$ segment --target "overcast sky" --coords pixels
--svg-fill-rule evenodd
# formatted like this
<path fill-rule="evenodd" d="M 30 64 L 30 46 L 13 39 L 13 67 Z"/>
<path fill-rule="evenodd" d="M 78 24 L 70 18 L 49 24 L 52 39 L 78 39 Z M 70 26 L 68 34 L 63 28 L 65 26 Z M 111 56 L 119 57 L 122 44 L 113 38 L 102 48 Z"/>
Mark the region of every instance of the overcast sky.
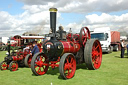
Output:
<path fill-rule="evenodd" d="M 49 8 L 51 7 L 55 7 L 58 9 L 57 18 L 57 30 L 59 25 L 62 25 L 66 31 L 68 31 L 70 27 L 74 33 L 79 33 L 80 29 L 85 26 L 87 26 L 90 30 L 94 30 L 94 28 L 105 27 L 109 27 L 112 29 L 110 30 L 123 31 L 127 31 L 128 33 L 128 0 L 1 0 L 0 7 L 0 37 L 9 36 L 13 36 L 17 34 L 21 35 L 23 33 L 29 31 L 36 33 L 44 34 L 48 33 L 50 29 L 49 20 Z"/>

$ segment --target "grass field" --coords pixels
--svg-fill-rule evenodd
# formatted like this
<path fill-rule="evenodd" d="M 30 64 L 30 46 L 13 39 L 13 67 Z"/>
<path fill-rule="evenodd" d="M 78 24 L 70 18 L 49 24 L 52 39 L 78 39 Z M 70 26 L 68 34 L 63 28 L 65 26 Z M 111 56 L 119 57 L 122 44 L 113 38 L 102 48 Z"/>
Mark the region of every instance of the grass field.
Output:
<path fill-rule="evenodd" d="M 51 85 L 51 81 L 52 83 L 52 85 L 128 85 L 128 59 L 126 54 L 125 57 L 126 58 L 120 58 L 120 51 L 118 52 L 114 52 L 110 54 L 103 54 L 102 63 L 100 69 L 96 70 L 90 70 L 86 69 L 85 64 L 81 65 L 78 65 L 77 68 L 75 75 L 72 79 L 67 80 L 63 80 L 60 76 L 59 71 L 59 69 L 57 68 L 54 70 L 49 69 L 49 70 L 46 74 L 41 76 L 37 76 L 33 75 L 30 68 L 25 68 L 27 67 L 21 68 L 14 72 L 10 72 L 9 70 L 4 71 L 0 71 L 0 85 Z M 7 52 L 3 51 L 0 51 L 0 63 L 3 60 L 6 55 L 4 54 Z"/>

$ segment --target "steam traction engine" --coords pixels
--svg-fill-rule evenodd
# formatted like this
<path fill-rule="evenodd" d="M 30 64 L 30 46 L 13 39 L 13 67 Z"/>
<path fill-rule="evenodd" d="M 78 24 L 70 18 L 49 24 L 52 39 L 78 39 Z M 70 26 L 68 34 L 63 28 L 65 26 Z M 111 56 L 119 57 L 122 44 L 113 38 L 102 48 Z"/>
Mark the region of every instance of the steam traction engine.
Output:
<path fill-rule="evenodd" d="M 5 60 L 0 63 L 0 70 L 5 70 L 9 69 L 11 71 L 16 71 L 20 65 L 21 67 L 25 66 L 30 67 L 31 60 L 33 56 L 31 55 L 30 54 L 30 47 L 29 49 L 27 48 L 28 49 L 23 49 L 24 46 L 25 48 L 25 43 L 29 43 L 29 42 L 20 43 L 22 42 L 20 41 L 25 41 L 27 39 L 29 41 L 35 39 L 43 39 L 43 36 L 22 36 L 16 35 L 15 37 L 14 35 L 14 40 L 18 42 L 13 44 L 10 44 L 10 40 L 8 43 L 8 53 L 6 57 L 3 59 Z M 14 51 L 10 52 L 11 48 L 10 50 L 11 46 L 13 46 L 15 48 L 16 47 L 20 47 L 17 52 Z M 41 44 L 37 44 L 40 51 L 42 51 L 41 46 Z M 31 44 L 27 44 L 29 45 Z"/>
<path fill-rule="evenodd" d="M 63 31 L 62 27 L 60 26 L 58 31 L 56 31 L 56 15 L 57 9 L 55 8 L 51 8 L 49 9 L 50 13 L 50 26 L 52 33 L 44 35 L 47 37 L 51 37 L 51 39 L 47 41 L 43 44 L 43 52 L 38 53 L 33 56 L 31 63 L 31 69 L 34 74 L 38 76 L 38 75 L 42 75 L 46 73 L 48 70 L 49 66 L 51 66 L 51 68 L 59 67 L 59 71 L 61 76 L 65 79 L 69 79 L 73 77 L 75 73 L 76 68 L 76 64 L 80 64 L 85 62 L 88 69 L 93 70 L 97 69 L 100 67 L 102 59 L 102 51 L 101 46 L 99 41 L 95 39 L 90 39 L 90 33 L 88 28 L 86 27 L 84 27 L 81 29 L 79 34 L 75 34 L 69 33 L 66 35 L 66 31 Z"/>
<path fill-rule="evenodd" d="M 24 64 L 23 60 L 24 56 L 26 56 L 27 55 L 29 51 L 25 50 L 25 52 L 24 53 L 20 51 L 18 52 L 12 52 L 11 54 L 10 49 L 11 45 L 9 41 L 8 43 L 8 53 L 6 57 L 3 59 L 5 60 L 0 63 L 0 70 L 5 70 L 9 69 L 11 71 L 16 71 L 18 68 L 18 64 L 21 66 L 25 65 Z"/>

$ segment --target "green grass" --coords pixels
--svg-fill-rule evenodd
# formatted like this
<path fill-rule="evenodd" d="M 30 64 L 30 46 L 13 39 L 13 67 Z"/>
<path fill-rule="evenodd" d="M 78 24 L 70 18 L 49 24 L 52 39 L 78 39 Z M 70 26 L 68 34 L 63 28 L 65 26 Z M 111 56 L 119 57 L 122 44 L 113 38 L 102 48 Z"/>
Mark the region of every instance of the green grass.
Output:
<path fill-rule="evenodd" d="M 128 59 L 126 54 L 125 57 L 126 58 L 120 58 L 120 51 L 118 52 L 114 52 L 110 54 L 104 54 L 102 60 L 102 64 L 100 68 L 101 69 L 95 70 L 90 70 L 86 69 L 85 64 L 82 65 L 78 65 L 77 68 L 75 75 L 72 79 L 66 80 L 64 80 L 60 77 L 59 70 L 57 67 L 55 70 L 51 70 L 51 69 L 44 75 L 40 76 L 36 76 L 32 74 L 31 69 L 29 68 L 23 67 L 25 68 L 18 68 L 20 69 L 14 72 L 10 72 L 9 70 L 4 71 L 0 71 L 0 85 L 51 85 L 51 81 L 52 83 L 52 85 L 128 85 Z M 4 54 L 7 52 L 3 51 L 0 51 L 0 61 L 2 61 L 6 55 Z"/>

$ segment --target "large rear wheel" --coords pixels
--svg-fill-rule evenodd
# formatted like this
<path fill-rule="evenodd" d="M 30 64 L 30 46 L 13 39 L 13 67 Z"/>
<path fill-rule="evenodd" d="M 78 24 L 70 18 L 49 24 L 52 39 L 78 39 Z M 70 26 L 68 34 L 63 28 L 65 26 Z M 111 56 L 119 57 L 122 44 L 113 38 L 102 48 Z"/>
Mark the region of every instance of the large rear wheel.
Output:
<path fill-rule="evenodd" d="M 97 69 L 101 66 L 102 58 L 102 50 L 101 45 L 99 41 L 95 39 L 92 39 L 88 40 L 85 46 L 84 51 L 84 56 L 85 62 L 87 66 L 88 69 L 93 70 Z"/>
<path fill-rule="evenodd" d="M 45 74 L 47 72 L 49 65 L 48 67 L 49 61 L 48 63 L 47 56 L 42 52 L 40 53 L 36 53 L 32 58 L 31 65 L 31 69 L 34 75 L 35 73 L 36 76 Z"/>
<path fill-rule="evenodd" d="M 32 55 L 28 54 L 25 58 L 24 63 L 25 61 L 25 66 L 30 67 L 31 67 L 31 65 Z"/>
<path fill-rule="evenodd" d="M 69 79 L 73 77 L 75 73 L 76 67 L 76 61 L 74 55 L 71 53 L 65 53 L 61 58 L 59 66 L 59 71 L 61 76 L 65 79 Z"/>

